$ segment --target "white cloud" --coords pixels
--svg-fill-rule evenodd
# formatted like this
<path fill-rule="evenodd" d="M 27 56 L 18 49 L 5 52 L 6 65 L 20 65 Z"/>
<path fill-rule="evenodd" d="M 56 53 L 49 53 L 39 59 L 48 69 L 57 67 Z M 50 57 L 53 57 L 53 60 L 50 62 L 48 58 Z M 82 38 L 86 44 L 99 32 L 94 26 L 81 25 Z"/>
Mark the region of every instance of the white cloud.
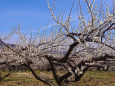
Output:
<path fill-rule="evenodd" d="M 52 28 L 52 27 L 57 26 L 57 23 L 52 23 L 54 24 L 50 24 L 42 28 L 41 31 Z"/>

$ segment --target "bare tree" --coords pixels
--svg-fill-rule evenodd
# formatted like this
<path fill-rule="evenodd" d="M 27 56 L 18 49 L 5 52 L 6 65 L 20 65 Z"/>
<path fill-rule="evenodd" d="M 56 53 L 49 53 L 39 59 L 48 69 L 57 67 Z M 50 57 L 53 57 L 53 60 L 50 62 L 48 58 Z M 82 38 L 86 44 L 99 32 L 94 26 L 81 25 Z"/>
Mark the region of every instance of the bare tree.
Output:
<path fill-rule="evenodd" d="M 79 28 L 73 29 L 71 26 L 71 14 L 73 6 L 75 2 L 75 0 L 73 0 L 72 9 L 71 7 L 70 12 L 65 21 L 61 20 L 61 18 L 56 18 L 55 14 L 53 10 L 55 6 L 54 7 L 54 3 L 52 7 L 51 8 L 48 2 L 48 4 L 51 14 L 52 17 L 58 25 L 62 26 L 63 31 L 65 31 L 65 36 L 70 38 L 74 41 L 73 42 L 69 47 L 64 56 L 60 59 L 50 59 L 54 57 L 50 56 L 47 55 L 46 57 L 49 61 L 54 77 L 56 81 L 59 86 L 63 86 L 63 82 L 66 81 L 72 81 L 67 79 L 72 75 L 74 75 L 75 78 L 74 81 L 79 81 L 86 71 L 91 67 L 102 67 L 102 65 L 96 64 L 99 61 L 105 61 L 110 58 L 114 58 L 115 56 L 115 47 L 114 43 L 115 38 L 114 34 L 115 26 L 114 28 L 115 22 L 114 24 L 115 19 L 114 14 L 114 5 L 113 7 L 113 11 L 110 13 L 109 7 L 105 7 L 107 8 L 107 13 L 106 11 L 104 15 L 101 6 L 94 5 L 95 1 L 96 0 L 85 0 L 84 2 L 86 3 L 87 7 L 88 15 L 90 16 L 89 19 L 85 19 L 84 17 L 85 17 L 83 13 L 82 8 L 80 1 L 80 0 L 77 1 L 78 18 L 80 21 L 78 27 Z M 66 68 L 68 69 L 68 73 L 64 74 L 63 76 L 59 76 L 56 72 L 55 65 L 57 65 L 58 64 L 66 64 Z M 79 58 L 78 63 L 76 62 L 75 58 Z M 109 52 L 106 51 L 109 50 L 111 51 Z M 80 53 L 83 55 L 82 57 L 80 54 Z M 104 49 L 108 49 L 107 50 L 102 50 Z M 98 8 L 99 6 L 99 10 Z M 73 52 L 74 50 L 74 54 Z M 55 0 L 54 1 L 55 3 Z M 102 6 L 102 3 L 101 4 Z M 63 17 L 62 18 L 63 20 Z M 76 31 L 77 30 L 79 31 Z"/>
<path fill-rule="evenodd" d="M 51 33 L 51 35 L 47 36 L 49 35 L 41 34 L 41 35 L 37 37 L 33 37 L 32 35 L 29 37 L 26 35 L 20 32 L 20 25 L 17 31 L 14 32 L 17 34 L 18 39 L 16 43 L 16 46 L 10 46 L 4 42 L 2 38 L 0 40 L 5 46 L 4 50 L 5 52 L 2 51 L 2 57 L 8 59 L 3 61 L 6 61 L 7 63 L 9 58 L 10 65 L 14 65 L 12 64 L 23 66 L 30 70 L 36 79 L 41 81 L 46 84 L 50 86 L 54 86 L 52 82 L 49 78 L 38 75 L 33 68 L 36 64 L 40 66 L 41 64 L 46 66 L 45 63 L 50 65 L 51 70 L 55 80 L 58 86 L 64 86 L 66 83 L 71 82 L 75 82 L 79 81 L 88 69 L 92 67 L 101 68 L 105 69 L 104 68 L 105 66 L 100 64 L 106 64 L 109 58 L 110 59 L 115 59 L 115 37 L 114 39 L 115 31 L 115 26 L 114 5 L 113 7 L 113 11 L 110 11 L 108 6 L 106 12 L 104 12 L 102 8 L 104 7 L 101 2 L 99 6 L 94 4 L 96 0 L 84 0 L 84 2 L 87 6 L 87 14 L 89 17 L 89 19 L 86 19 L 83 13 L 81 4 L 80 0 L 73 0 L 73 3 L 69 13 L 65 21 L 64 20 L 63 18 L 65 18 L 63 14 L 61 19 L 60 15 L 57 19 L 54 12 L 55 3 L 55 0 L 54 1 L 53 5 L 51 8 L 49 3 L 48 1 L 48 6 L 50 10 L 52 18 L 54 19 L 57 24 L 57 28 L 53 30 L 52 28 Z M 77 8 L 79 23 L 76 28 L 71 25 L 71 15 L 73 7 L 76 1 L 77 3 Z M 64 73 L 66 74 L 60 75 L 57 70 L 58 67 L 62 67 L 68 72 Z"/>

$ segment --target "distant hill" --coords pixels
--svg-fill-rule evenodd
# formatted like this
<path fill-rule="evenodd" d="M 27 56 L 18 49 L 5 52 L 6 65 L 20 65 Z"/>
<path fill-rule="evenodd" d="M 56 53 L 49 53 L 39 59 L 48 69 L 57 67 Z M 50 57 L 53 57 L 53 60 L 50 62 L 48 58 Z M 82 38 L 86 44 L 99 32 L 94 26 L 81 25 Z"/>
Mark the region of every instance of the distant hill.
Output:
<path fill-rule="evenodd" d="M 15 44 L 11 44 L 7 43 L 8 45 L 12 47 L 17 46 Z M 0 40 L 0 47 L 4 46 L 4 45 Z"/>
<path fill-rule="evenodd" d="M 3 46 L 4 45 L 0 40 L 0 46 Z"/>

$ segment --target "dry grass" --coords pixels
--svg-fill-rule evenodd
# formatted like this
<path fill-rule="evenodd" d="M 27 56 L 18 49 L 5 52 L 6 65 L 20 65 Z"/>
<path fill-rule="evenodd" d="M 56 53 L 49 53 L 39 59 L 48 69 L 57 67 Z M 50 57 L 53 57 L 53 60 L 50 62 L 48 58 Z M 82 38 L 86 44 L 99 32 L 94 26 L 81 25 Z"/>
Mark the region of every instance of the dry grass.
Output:
<path fill-rule="evenodd" d="M 86 72 L 86 73 L 78 83 L 71 83 L 67 85 L 71 86 L 115 86 L 115 71 L 110 71 L 106 72 L 102 71 L 90 71 Z M 46 86 L 46 85 L 39 81 L 35 79 L 31 73 L 32 72 L 27 71 L 25 72 L 16 72 L 14 73 L 10 76 L 3 80 L 4 81 L 0 83 L 0 86 Z M 55 81 L 53 80 L 53 76 L 52 76 L 51 72 L 41 71 L 36 71 L 38 74 L 48 77 L 52 79 L 54 82 L 55 84 Z M 2 74 L 6 74 L 4 73 L 6 72 L 2 73 Z M 59 72 L 62 73 L 64 72 Z"/>

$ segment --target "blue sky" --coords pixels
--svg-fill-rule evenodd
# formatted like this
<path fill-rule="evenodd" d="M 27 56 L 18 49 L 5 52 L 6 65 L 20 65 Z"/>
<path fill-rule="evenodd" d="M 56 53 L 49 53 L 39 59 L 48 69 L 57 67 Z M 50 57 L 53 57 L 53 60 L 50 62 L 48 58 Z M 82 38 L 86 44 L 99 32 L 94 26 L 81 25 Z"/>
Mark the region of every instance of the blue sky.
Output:
<path fill-rule="evenodd" d="M 17 24 L 21 24 L 21 25 L 23 29 L 23 31 L 27 31 L 36 30 L 41 27 L 43 27 L 43 23 L 45 25 L 49 18 L 48 17 L 50 16 L 49 13 L 47 6 L 46 0 L 0 0 L 0 33 L 6 33 L 10 31 L 15 27 L 19 25 Z"/>
<path fill-rule="evenodd" d="M 20 24 L 23 32 L 37 32 L 40 28 L 41 30 L 45 28 L 48 23 L 48 21 L 50 21 L 49 23 L 51 27 L 52 21 L 51 23 L 52 19 L 47 5 L 47 0 L 0 0 L 0 34 L 4 34 L 6 35 L 11 32 L 13 28 L 18 26 L 18 24 Z M 66 7 L 66 11 L 67 13 L 69 8 L 70 9 L 73 0 L 56 0 L 56 10 L 57 14 L 61 13 Z M 73 9 L 73 17 L 76 16 L 77 12 L 76 9 L 75 9 Z M 51 4 L 53 1 L 53 0 L 49 0 Z M 85 5 L 83 4 L 81 5 L 85 7 Z M 106 2 L 110 4 L 112 3 L 108 2 Z M 76 3 L 74 7 L 75 8 L 76 5 Z M 106 0 L 108 1 L 110 0 Z"/>
<path fill-rule="evenodd" d="M 0 33 L 6 34 L 10 32 L 13 28 L 18 26 L 18 24 L 21 24 L 21 29 L 22 27 L 23 32 L 36 31 L 38 31 L 38 29 L 41 29 L 45 27 L 48 23 L 48 21 L 51 21 L 52 19 L 50 15 L 50 13 L 47 5 L 47 1 L 45 0 L 0 0 Z M 71 6 L 72 1 L 70 0 L 66 0 L 66 2 L 63 0 L 58 0 L 57 5 L 59 9 L 63 9 L 61 8 L 66 6 L 68 7 Z M 50 3 L 54 2 L 52 1 L 54 0 L 50 0 Z M 61 2 L 65 2 L 66 3 L 61 3 Z M 59 6 L 63 6 L 61 7 Z M 68 6 L 67 5 L 68 5 L 70 6 Z M 60 11 L 61 13 L 61 10 Z"/>

